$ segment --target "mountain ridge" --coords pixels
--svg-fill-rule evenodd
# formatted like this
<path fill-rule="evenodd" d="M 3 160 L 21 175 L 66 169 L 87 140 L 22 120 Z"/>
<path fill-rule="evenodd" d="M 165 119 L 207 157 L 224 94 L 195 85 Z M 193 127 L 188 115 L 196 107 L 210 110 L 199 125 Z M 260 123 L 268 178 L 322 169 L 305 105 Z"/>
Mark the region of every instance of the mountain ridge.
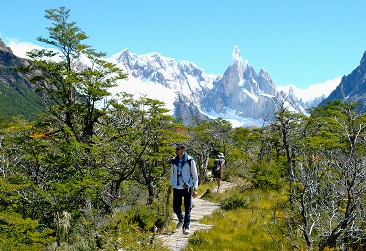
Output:
<path fill-rule="evenodd" d="M 269 72 L 262 68 L 257 73 L 254 67 L 241 57 L 239 47 L 234 46 L 231 59 L 223 75 L 219 74 L 209 74 L 194 63 L 186 60 L 178 62 L 173 58 L 165 57 L 157 52 L 153 52 L 139 55 L 131 52 L 128 48 L 124 49 L 105 60 L 115 63 L 123 72 L 128 74 L 127 80 L 121 80 L 116 87 L 110 90 L 113 95 L 122 91 L 138 96 L 145 96 L 163 101 L 173 116 L 180 118 L 184 124 L 192 123 L 192 115 L 204 119 L 214 119 L 220 117 L 229 121 L 236 126 L 263 126 L 263 120 L 273 116 L 275 109 L 275 99 L 282 95 L 292 99 L 297 105 L 294 109 L 299 112 L 305 112 L 306 108 L 317 105 L 325 96 L 317 97 L 311 101 L 296 97 L 300 94 L 295 86 L 286 90 L 277 87 Z M 1 49 L 13 55 L 12 50 L 2 43 Z"/>
<path fill-rule="evenodd" d="M 320 104 L 321 105 L 333 100 L 338 100 L 350 102 L 359 102 L 358 112 L 366 112 L 366 51 L 365 51 L 360 61 L 360 64 L 349 74 L 343 76 L 339 85 L 332 91 L 328 97 L 323 100 Z"/>
<path fill-rule="evenodd" d="M 240 54 L 240 49 L 235 45 L 232 54 L 232 58 L 224 74 L 220 75 L 209 74 L 192 62 L 186 61 L 177 62 L 172 58 L 165 58 L 157 52 L 138 55 L 131 52 L 127 48 L 113 55 L 109 59 L 128 74 L 130 74 L 127 81 L 119 84 L 115 91 L 124 91 L 138 95 L 144 94 L 157 99 L 164 101 L 174 116 L 183 118 L 186 124 L 190 121 L 187 117 L 200 115 L 204 117 L 213 118 L 220 117 L 231 121 L 238 120 L 234 123 L 244 126 L 250 124 L 263 125 L 263 119 L 271 116 L 274 112 L 274 98 L 280 94 L 291 96 L 298 105 L 298 112 L 304 112 L 310 106 L 316 106 L 324 96 L 321 92 L 319 96 L 305 102 L 292 93 L 287 92 L 278 88 L 268 72 L 262 67 L 257 75 L 255 68 L 249 64 L 247 59 L 243 60 Z M 164 87 L 164 91 L 159 90 L 167 95 L 156 95 L 153 90 L 148 92 L 149 85 Z M 188 110 L 195 110 L 194 114 Z M 134 90 L 137 86 L 139 91 Z M 181 102 L 187 103 L 183 106 Z"/>

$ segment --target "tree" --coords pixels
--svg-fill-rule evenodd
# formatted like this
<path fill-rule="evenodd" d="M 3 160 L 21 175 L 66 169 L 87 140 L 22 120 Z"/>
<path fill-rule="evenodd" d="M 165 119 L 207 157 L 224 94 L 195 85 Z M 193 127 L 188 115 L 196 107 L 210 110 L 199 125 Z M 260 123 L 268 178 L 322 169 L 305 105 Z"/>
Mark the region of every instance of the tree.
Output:
<path fill-rule="evenodd" d="M 69 14 L 70 10 L 61 7 L 58 9 L 52 9 L 46 10 L 46 18 L 52 21 L 54 26 L 47 28 L 49 32 L 49 38 L 38 37 L 38 40 L 54 47 L 54 49 L 43 49 L 39 50 L 35 49 L 27 55 L 32 59 L 32 63 L 29 68 L 21 68 L 22 71 L 26 70 L 33 75 L 31 82 L 38 86 L 38 90 L 48 106 L 48 110 L 52 116 L 53 122 L 62 131 L 66 125 L 79 142 L 84 142 L 94 134 L 94 126 L 105 113 L 109 102 L 105 98 L 111 94 L 107 90 L 116 85 L 116 80 L 126 78 L 126 75 L 121 72 L 116 66 L 101 59 L 106 53 L 97 52 L 89 46 L 81 43 L 88 38 L 86 34 L 77 27 L 75 22 L 68 22 Z M 100 101 L 106 102 L 105 107 L 97 106 Z"/>
<path fill-rule="evenodd" d="M 120 101 L 113 104 L 103 122 L 105 126 L 101 128 L 100 141 L 105 147 L 98 155 L 102 155 L 106 161 L 102 165 L 106 166 L 109 173 L 108 177 L 112 180 L 111 185 L 108 190 L 111 189 L 108 193 L 110 202 L 107 203 L 111 205 L 111 201 L 118 199 L 119 189 L 123 181 L 127 180 L 134 180 L 147 188 L 149 200 L 150 204 L 156 196 L 155 189 L 160 187 L 167 178 L 169 171 L 169 160 L 172 154 L 172 149 L 171 144 L 175 141 L 176 137 L 173 133 L 172 126 L 172 117 L 167 114 L 168 110 L 164 108 L 162 102 L 144 97 L 142 97 L 138 100 L 134 100 L 132 95 L 124 94 Z"/>
<path fill-rule="evenodd" d="M 116 66 L 101 59 L 104 53 L 97 53 L 82 42 L 88 37 L 72 22 L 68 22 L 69 11 L 62 7 L 58 9 L 46 10 L 46 18 L 52 21 L 54 26 L 49 29 L 50 38 L 38 38 L 38 40 L 55 47 L 52 49 L 33 50 L 29 55 L 32 61 L 29 67 L 18 69 L 32 74 L 32 82 L 38 87 L 38 91 L 46 103 L 48 108 L 42 120 L 37 123 L 29 123 L 19 120 L 17 124 L 18 128 L 11 141 L 14 146 L 7 160 L 3 159 L 2 172 L 7 172 L 5 163 L 9 162 L 10 170 L 19 173 L 25 185 L 19 186 L 14 190 L 17 195 L 16 204 L 17 213 L 25 219 L 30 218 L 34 228 L 38 228 L 38 223 L 44 230 L 51 229 L 55 235 L 55 242 L 50 245 L 55 249 L 66 244 L 71 249 L 83 244 L 87 250 L 91 250 L 103 246 L 98 231 L 108 224 L 108 218 L 113 217 L 116 212 L 125 212 L 140 203 L 141 198 L 132 192 L 131 185 L 151 203 L 160 191 L 156 187 L 164 188 L 168 175 L 169 159 L 172 152 L 171 144 L 183 136 L 174 134 L 172 120 L 160 101 L 144 98 L 135 101 L 131 95 L 122 92 L 122 99 L 110 98 L 108 89 L 116 85 L 116 81 L 127 77 Z M 127 201 L 126 196 L 131 194 L 133 201 Z M 46 232 L 42 236 L 46 237 L 50 233 Z"/>
<path fill-rule="evenodd" d="M 298 140 L 302 138 L 304 134 L 303 131 L 307 127 L 301 127 L 307 123 L 301 123 L 306 119 L 305 115 L 294 112 L 290 110 L 293 105 L 286 97 L 277 99 L 277 110 L 275 114 L 275 122 L 270 125 L 273 131 L 278 133 L 279 137 L 278 138 L 279 141 L 275 141 L 277 145 L 275 148 L 283 152 L 286 158 L 287 171 L 291 187 L 294 180 L 294 162 L 296 158 L 297 154 L 297 148 Z"/>
<path fill-rule="evenodd" d="M 0 182 L 0 246 L 5 250 L 42 250 L 48 242 L 53 241 L 53 231 L 49 228 L 40 225 L 38 220 L 33 219 L 24 213 L 29 209 L 25 205 L 22 191 L 27 190 L 31 185 L 25 174 L 21 171 L 22 155 L 22 151 L 19 151 L 17 143 L 17 135 L 22 130 L 14 124 L 10 124 L 0 128 L 0 167 L 1 171 Z"/>
<path fill-rule="evenodd" d="M 140 116 L 139 122 L 142 144 L 144 151 L 137 163 L 139 170 L 134 177 L 135 180 L 147 187 L 149 196 L 148 204 L 151 204 L 156 196 L 156 188 L 161 189 L 168 178 L 168 176 L 170 169 L 169 161 L 172 154 L 172 142 L 176 141 L 177 137 L 173 133 L 173 123 L 172 125 L 173 118 L 167 114 L 168 110 L 162 106 L 165 104 L 157 100 L 153 100 L 148 98 L 144 98 L 139 102 L 143 107 L 139 114 Z"/>
<path fill-rule="evenodd" d="M 188 128 L 187 135 L 189 137 L 187 141 L 187 145 L 189 145 L 191 153 L 194 157 L 196 161 L 198 170 L 199 180 L 201 182 L 207 180 L 207 172 L 210 155 L 214 150 L 219 151 L 225 152 L 225 144 L 228 140 L 229 135 L 231 128 L 230 123 L 220 118 L 215 120 L 210 121 L 200 120 L 199 118 L 195 118 L 194 123 Z"/>
<path fill-rule="evenodd" d="M 364 199 L 366 176 L 364 165 L 366 156 L 364 151 L 365 145 L 364 136 L 366 120 L 365 114 L 357 114 L 355 110 L 357 106 L 355 104 L 343 103 L 336 101 L 319 108 L 313 109 L 309 120 L 312 124 L 308 123 L 307 130 L 298 151 L 297 166 L 294 173 L 294 189 L 292 190 L 293 220 L 302 232 L 308 246 L 311 250 L 317 244 L 321 250 L 327 247 L 339 247 L 343 249 L 361 243 L 365 238 L 363 231 L 364 227 L 365 203 Z"/>
<path fill-rule="evenodd" d="M 259 128 L 251 128 L 239 127 L 233 129 L 230 133 L 228 140 L 231 149 L 230 158 L 230 163 L 226 167 L 225 174 L 242 177 L 246 177 L 249 175 L 248 168 L 251 164 L 256 162 L 259 154 L 261 141 Z"/>
<path fill-rule="evenodd" d="M 89 46 L 83 43 L 88 37 L 74 22 L 69 22 L 69 11 L 64 6 L 58 9 L 46 10 L 46 18 L 52 22 L 53 26 L 48 28 L 49 38 L 38 37 L 38 40 L 54 47 L 50 49 L 33 50 L 27 54 L 32 61 L 29 67 L 20 67 L 19 71 L 26 71 L 32 75 L 31 81 L 37 86 L 37 90 L 47 105 L 47 112 L 40 123 L 24 129 L 23 133 L 18 141 L 24 156 L 21 160 L 22 170 L 31 183 L 29 187 L 21 191 L 26 207 L 25 214 L 37 219 L 44 225 L 56 229 L 57 216 L 67 213 L 71 213 L 73 223 L 82 222 L 86 219 L 93 220 L 93 215 L 101 214 L 103 204 L 100 198 L 103 187 L 110 181 L 104 179 L 106 171 L 103 165 L 97 165 L 104 162 L 93 153 L 102 151 L 103 146 L 95 144 L 98 140 L 99 124 L 107 113 L 113 99 L 106 99 L 110 94 L 107 90 L 116 85 L 116 81 L 127 77 L 116 66 L 101 59 L 106 53 L 97 52 Z M 63 241 L 67 241 L 63 235 L 57 235 L 58 246 Z M 88 229 L 85 223 L 83 229 Z"/>

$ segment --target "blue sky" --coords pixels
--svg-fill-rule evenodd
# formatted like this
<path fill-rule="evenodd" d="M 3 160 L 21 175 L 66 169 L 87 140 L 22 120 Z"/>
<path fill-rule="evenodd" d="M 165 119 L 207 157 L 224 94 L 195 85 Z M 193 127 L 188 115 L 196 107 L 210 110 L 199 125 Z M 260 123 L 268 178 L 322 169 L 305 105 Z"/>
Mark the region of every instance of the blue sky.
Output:
<path fill-rule="evenodd" d="M 156 0 L 104 0 L 12 0 L 2 4 L 0 28 L 0 37 L 9 47 L 13 43 L 27 42 L 38 45 L 45 45 L 36 41 L 37 36 L 48 37 L 47 27 L 52 26 L 50 21 L 44 18 L 44 10 L 64 6 L 71 10 L 69 21 L 74 21 L 90 37 L 86 42 L 98 51 L 106 52 L 108 57 L 128 47 L 132 53 L 140 54 L 158 52 L 163 56 L 173 58 L 178 61 L 185 60 L 193 62 L 210 74 L 223 74 L 231 60 L 234 46 L 239 45 L 242 58 L 247 60 L 258 72 L 262 68 L 266 69 L 278 86 L 293 84 L 300 88 L 303 88 L 348 74 L 358 66 L 363 54 L 366 50 L 366 0 L 224 0 L 192 0 L 180 1 Z"/>

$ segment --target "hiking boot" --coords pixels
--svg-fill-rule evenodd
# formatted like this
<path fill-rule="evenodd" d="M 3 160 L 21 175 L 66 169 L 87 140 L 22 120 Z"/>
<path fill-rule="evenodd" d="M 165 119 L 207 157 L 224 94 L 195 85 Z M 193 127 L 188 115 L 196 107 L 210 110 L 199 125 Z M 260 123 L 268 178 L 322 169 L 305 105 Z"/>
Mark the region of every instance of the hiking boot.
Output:
<path fill-rule="evenodd" d="M 183 234 L 187 235 L 191 233 L 190 232 L 189 228 L 183 228 Z"/>
<path fill-rule="evenodd" d="M 183 221 L 179 221 L 177 224 L 176 229 L 178 229 L 182 227 L 183 225 Z"/>

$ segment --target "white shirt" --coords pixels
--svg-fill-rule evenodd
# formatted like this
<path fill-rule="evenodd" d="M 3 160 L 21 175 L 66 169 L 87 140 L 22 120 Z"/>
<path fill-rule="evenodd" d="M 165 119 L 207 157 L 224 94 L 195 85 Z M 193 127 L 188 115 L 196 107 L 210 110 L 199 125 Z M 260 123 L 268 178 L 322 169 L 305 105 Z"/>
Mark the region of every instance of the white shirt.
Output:
<path fill-rule="evenodd" d="M 181 176 L 179 177 L 179 186 L 177 182 L 178 168 L 178 166 L 173 163 L 171 165 L 170 180 L 170 184 L 173 188 L 178 189 L 184 189 L 183 185 L 185 184 L 183 183 L 188 183 L 191 188 L 193 186 L 196 190 L 198 187 L 198 176 L 196 167 L 196 163 L 192 157 L 188 155 L 188 160 L 191 159 L 191 164 L 189 167 L 188 161 L 184 163 L 184 165 L 181 169 Z"/>

